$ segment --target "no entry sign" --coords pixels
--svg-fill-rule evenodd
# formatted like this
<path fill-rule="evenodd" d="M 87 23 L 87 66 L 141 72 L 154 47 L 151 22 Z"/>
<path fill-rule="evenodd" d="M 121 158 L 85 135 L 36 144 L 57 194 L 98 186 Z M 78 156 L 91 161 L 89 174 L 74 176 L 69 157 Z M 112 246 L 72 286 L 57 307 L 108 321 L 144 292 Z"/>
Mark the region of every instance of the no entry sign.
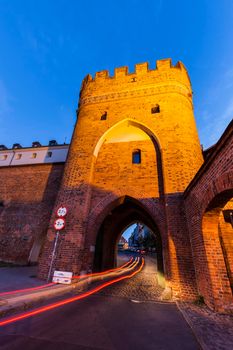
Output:
<path fill-rule="evenodd" d="M 67 214 L 67 208 L 64 206 L 62 206 L 58 208 L 57 213 L 56 213 L 58 217 L 65 217 Z"/>
<path fill-rule="evenodd" d="M 61 217 L 59 218 L 57 218 L 54 223 L 54 226 L 55 230 L 60 231 L 60 230 L 64 229 L 65 225 L 65 219 Z"/>

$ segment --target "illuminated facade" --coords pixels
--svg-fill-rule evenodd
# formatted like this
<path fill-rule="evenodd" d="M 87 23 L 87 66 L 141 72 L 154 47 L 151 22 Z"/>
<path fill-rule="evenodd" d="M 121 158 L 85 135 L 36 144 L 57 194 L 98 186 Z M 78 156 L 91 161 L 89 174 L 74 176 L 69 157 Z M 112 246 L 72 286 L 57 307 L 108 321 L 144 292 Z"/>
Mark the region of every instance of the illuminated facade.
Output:
<path fill-rule="evenodd" d="M 54 268 L 79 273 L 83 271 L 100 270 L 114 266 L 116 259 L 116 248 L 119 237 L 125 228 L 136 222 L 141 222 L 155 233 L 157 241 L 158 266 L 161 285 L 171 288 L 174 299 L 193 300 L 201 293 L 209 305 L 218 310 L 229 309 L 231 304 L 231 273 L 232 262 L 230 233 L 221 238 L 225 243 L 226 249 L 216 243 L 216 249 L 220 249 L 223 263 L 215 288 L 209 287 L 208 283 L 214 283 L 215 279 L 209 264 L 208 245 L 205 241 L 202 226 L 203 220 L 207 223 L 209 216 L 209 202 L 216 197 L 205 194 L 206 189 L 218 176 L 211 167 L 219 156 L 222 160 L 217 173 L 224 177 L 228 171 L 227 179 L 216 194 L 221 197 L 221 193 L 227 191 L 225 206 L 231 208 L 233 181 L 232 144 L 232 124 L 220 139 L 221 145 L 217 144 L 204 160 L 197 133 L 193 112 L 192 91 L 188 74 L 182 63 L 172 66 L 171 61 L 167 59 L 158 61 L 156 69 L 150 70 L 147 63 L 136 65 L 134 73 L 128 73 L 127 66 L 115 69 L 114 77 L 110 77 L 107 71 L 98 72 L 93 79 L 89 74 L 83 81 L 80 97 L 77 120 L 62 177 L 53 199 L 53 209 L 39 263 L 39 275 L 43 278 L 47 277 L 55 233 L 53 226 L 56 209 L 61 205 L 67 206 L 68 210 L 65 229 L 60 236 Z M 219 211 L 214 220 L 218 221 L 223 209 L 220 204 L 214 202 Z M 201 272 L 202 267 L 209 276 L 208 282 L 204 281 Z M 226 159 L 222 155 L 225 150 L 225 142 L 230 142 Z M 222 218 L 222 225 L 227 225 L 229 233 L 231 228 Z M 219 292 L 224 283 L 224 296 Z M 221 148 L 213 159 L 217 147 Z M 226 274 L 228 281 L 221 282 Z M 211 168 L 212 175 L 207 177 Z M 226 141 L 226 132 L 230 133 Z M 217 224 L 216 235 L 219 236 Z M 200 206 L 205 203 L 201 211 Z M 228 165 L 224 167 L 225 160 Z"/>

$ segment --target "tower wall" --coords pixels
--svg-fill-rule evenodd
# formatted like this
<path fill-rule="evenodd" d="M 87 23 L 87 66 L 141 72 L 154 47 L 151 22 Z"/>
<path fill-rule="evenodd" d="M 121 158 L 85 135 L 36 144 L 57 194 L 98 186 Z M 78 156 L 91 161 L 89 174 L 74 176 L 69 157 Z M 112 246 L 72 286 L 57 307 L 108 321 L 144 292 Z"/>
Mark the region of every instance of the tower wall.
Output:
<path fill-rule="evenodd" d="M 165 272 L 165 276 L 175 295 L 189 298 L 195 294 L 195 279 L 190 245 L 183 212 L 181 195 L 203 162 L 201 149 L 197 133 L 193 112 L 191 84 L 186 69 L 180 61 L 176 66 L 171 66 L 171 59 L 157 61 L 155 70 L 150 70 L 147 63 L 135 65 L 135 73 L 128 73 L 127 66 L 115 69 L 114 77 L 110 77 L 107 71 L 98 72 L 93 79 L 89 74 L 83 81 L 78 110 L 78 118 L 73 135 L 62 183 L 55 209 L 61 204 L 68 206 L 68 214 L 65 229 L 61 235 L 54 267 L 60 269 L 71 270 L 76 273 L 92 269 L 95 242 L 98 229 L 98 221 L 107 213 L 107 209 L 113 200 L 123 196 L 130 196 L 140 201 L 155 219 L 162 238 Z M 54 210 L 40 266 L 40 276 L 45 277 L 48 272 L 48 260 L 51 256 L 55 233 L 52 225 L 55 215 Z M 131 153 L 135 147 L 142 151 L 141 165 L 130 162 Z M 152 113 L 152 108 L 159 106 L 159 113 Z M 124 135 L 131 135 L 128 140 Z M 157 218 L 155 213 L 160 213 Z"/>

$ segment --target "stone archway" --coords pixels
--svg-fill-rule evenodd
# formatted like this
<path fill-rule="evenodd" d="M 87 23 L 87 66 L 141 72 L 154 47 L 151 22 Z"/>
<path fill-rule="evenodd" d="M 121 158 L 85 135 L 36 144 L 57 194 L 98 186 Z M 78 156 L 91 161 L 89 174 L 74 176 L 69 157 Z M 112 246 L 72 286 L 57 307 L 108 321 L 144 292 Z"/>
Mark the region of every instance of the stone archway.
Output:
<path fill-rule="evenodd" d="M 138 201 L 130 197 L 126 196 L 113 208 L 108 212 L 98 230 L 96 236 L 95 253 L 93 265 L 93 271 L 99 271 L 111 268 L 116 266 L 117 244 L 122 231 L 134 222 L 140 222 L 146 225 L 154 233 L 156 238 L 157 258 L 158 281 L 160 285 L 164 285 L 164 267 L 163 260 L 162 241 L 160 232 L 156 224 L 144 206 Z"/>
<path fill-rule="evenodd" d="M 232 227 L 229 228 L 223 218 L 223 208 L 229 206 L 233 197 L 233 189 L 229 189 L 216 194 L 212 200 L 209 203 L 202 217 L 202 231 L 204 244 L 204 248 L 209 272 L 208 284 L 207 284 L 204 292 L 208 295 L 208 302 L 213 308 L 217 308 L 219 310 L 224 310 L 228 307 L 232 306 L 232 288 L 231 284 L 232 280 L 232 268 L 233 270 L 232 262 L 231 241 L 227 237 L 229 232 L 226 232 L 226 229 L 230 229 L 233 236 L 233 231 Z M 229 226 L 231 226 L 230 222 Z"/>

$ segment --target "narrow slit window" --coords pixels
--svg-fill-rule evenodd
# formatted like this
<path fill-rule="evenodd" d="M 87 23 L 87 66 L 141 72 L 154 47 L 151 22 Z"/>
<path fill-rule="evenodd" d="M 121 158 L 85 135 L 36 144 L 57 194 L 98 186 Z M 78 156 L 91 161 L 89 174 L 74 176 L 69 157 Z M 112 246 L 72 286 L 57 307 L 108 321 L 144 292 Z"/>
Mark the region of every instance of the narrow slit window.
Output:
<path fill-rule="evenodd" d="M 104 114 L 102 114 L 101 119 L 102 120 L 106 120 L 107 118 L 107 112 L 104 112 Z"/>
<path fill-rule="evenodd" d="M 52 153 L 53 152 L 49 151 L 47 153 L 47 158 L 51 158 L 52 157 Z"/>
<path fill-rule="evenodd" d="M 139 150 L 135 150 L 134 152 L 133 150 L 132 157 L 132 163 L 135 164 L 140 164 L 141 162 L 141 151 Z"/>
<path fill-rule="evenodd" d="M 160 107 L 158 104 L 156 105 L 155 106 L 151 108 L 151 112 L 152 114 L 159 113 L 160 113 Z"/>
<path fill-rule="evenodd" d="M 34 160 L 37 156 L 37 153 L 32 153 L 32 157 Z"/>

